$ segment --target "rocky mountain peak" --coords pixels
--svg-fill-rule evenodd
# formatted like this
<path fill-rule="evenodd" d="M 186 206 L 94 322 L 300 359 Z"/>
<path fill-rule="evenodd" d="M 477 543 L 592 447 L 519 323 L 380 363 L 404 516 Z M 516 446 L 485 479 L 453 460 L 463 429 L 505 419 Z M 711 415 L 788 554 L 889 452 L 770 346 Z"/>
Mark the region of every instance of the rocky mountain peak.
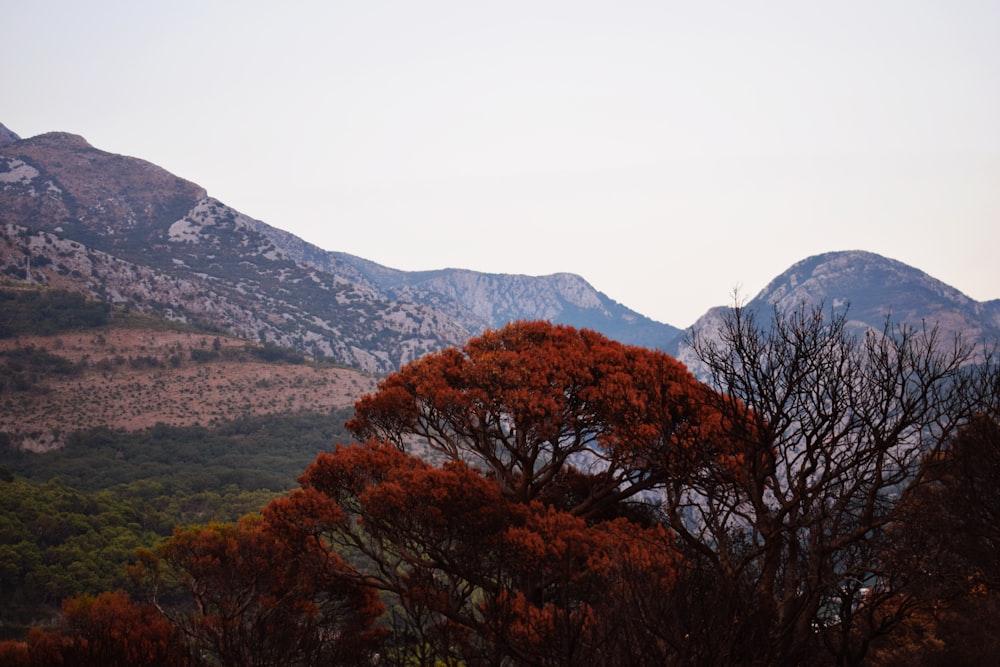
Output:
<path fill-rule="evenodd" d="M 966 342 L 990 344 L 1000 339 L 1000 301 L 979 303 L 952 287 L 905 263 L 866 251 L 850 250 L 824 253 L 801 260 L 777 276 L 744 307 L 756 312 L 761 324 L 765 325 L 775 311 L 786 312 L 804 305 L 808 307 L 821 306 L 825 309 L 846 310 L 851 325 L 859 329 L 872 328 L 880 330 L 888 319 L 892 325 L 938 327 L 943 341 L 959 334 Z M 689 330 L 689 335 L 705 335 L 718 330 L 728 307 L 717 307 L 706 312 Z M 685 337 L 677 337 L 666 349 L 692 368 L 697 364 Z"/>
<path fill-rule="evenodd" d="M 23 141 L 28 141 L 35 145 L 65 150 L 70 150 L 93 149 L 93 146 L 82 136 L 66 132 L 47 132 Z"/>
<path fill-rule="evenodd" d="M 69 234 L 74 227 L 82 233 L 106 236 L 135 232 L 146 241 L 145 232 L 172 222 L 181 217 L 207 194 L 203 188 L 176 176 L 149 162 L 96 149 L 81 136 L 63 132 L 51 132 L 2 146 L 2 157 L 8 172 L 16 171 L 18 178 L 0 192 L 0 222 L 27 223 L 38 229 Z"/>
<path fill-rule="evenodd" d="M 972 302 L 968 297 L 921 271 L 896 260 L 866 251 L 851 250 L 830 252 L 810 257 L 798 262 L 772 280 L 757 297 L 768 302 L 792 301 L 814 303 L 820 300 L 828 301 L 834 306 L 847 302 L 869 304 L 874 299 L 883 307 L 892 307 L 892 297 L 910 298 L 914 289 L 925 291 L 960 305 L 966 305 Z"/>

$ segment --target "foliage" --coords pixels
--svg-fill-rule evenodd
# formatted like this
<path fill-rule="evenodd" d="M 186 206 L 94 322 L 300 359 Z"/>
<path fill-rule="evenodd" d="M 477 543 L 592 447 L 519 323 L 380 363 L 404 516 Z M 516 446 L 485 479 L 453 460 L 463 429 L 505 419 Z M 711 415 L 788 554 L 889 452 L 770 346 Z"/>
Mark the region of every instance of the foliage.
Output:
<path fill-rule="evenodd" d="M 87 300 L 82 294 L 60 290 L 0 289 L 0 339 L 24 335 L 48 335 L 67 330 L 96 328 L 105 325 L 110 321 L 111 307 L 110 303 Z"/>
<path fill-rule="evenodd" d="M 718 417 L 705 408 L 709 388 L 696 381 L 682 364 L 664 353 L 617 343 L 595 332 L 541 322 L 521 322 L 473 339 L 462 349 L 452 348 L 425 356 L 384 379 L 376 394 L 363 397 L 356 405 L 356 417 L 346 425 L 360 438 L 375 437 L 403 447 L 408 436 L 426 439 L 430 447 L 454 461 L 467 461 L 495 479 L 507 497 L 524 504 L 536 499 L 555 504 L 578 516 L 594 518 L 622 510 L 623 503 L 703 466 L 731 465 L 728 436 L 720 430 Z"/>
<path fill-rule="evenodd" d="M 145 553 L 138 571 L 154 589 L 153 600 L 164 579 L 164 568 L 180 580 L 194 606 L 167 613 L 176 627 L 182 628 L 194 653 L 212 656 L 212 664 L 236 667 L 272 665 L 343 665 L 370 664 L 371 651 L 379 643 L 381 634 L 372 624 L 384 609 L 371 589 L 358 585 L 356 573 L 339 557 L 322 548 L 310 532 L 297 522 L 285 522 L 289 514 L 271 511 L 263 517 L 248 515 L 235 524 L 212 524 L 175 530 L 173 536 L 154 551 Z"/>
<path fill-rule="evenodd" d="M 282 347 L 270 342 L 266 342 L 260 346 L 246 346 L 246 351 L 265 362 L 281 362 L 293 364 L 303 364 L 306 360 L 305 355 L 300 351 L 290 348 Z"/>
<path fill-rule="evenodd" d="M 633 600 L 649 601 L 670 592 L 675 552 L 670 537 L 659 527 L 644 527 L 621 518 L 592 523 L 539 501 L 523 503 L 505 495 L 498 483 L 459 461 L 436 468 L 387 444 L 370 443 L 364 446 L 340 447 L 333 453 L 321 455 L 302 478 L 303 489 L 271 504 L 284 514 L 298 517 L 327 538 L 331 549 L 351 553 L 367 584 L 387 593 L 394 602 L 391 620 L 394 655 L 402 664 L 409 660 L 497 664 L 509 659 L 518 664 L 613 665 L 629 656 L 654 655 L 656 620 L 634 613 Z M 633 619 L 627 635 L 622 634 L 618 614 L 627 610 Z"/>
<path fill-rule="evenodd" d="M 958 664 L 989 665 L 1000 650 L 1000 625 L 997 614 L 1000 609 L 1000 435 L 1000 424 L 995 417 L 981 414 L 961 428 L 945 450 L 928 455 L 922 463 L 922 477 L 910 484 L 895 511 L 883 558 L 904 567 L 906 599 L 919 609 L 900 634 L 880 643 L 876 652 L 877 664 L 905 665 L 919 660 L 926 664 L 945 665 Z"/>
<path fill-rule="evenodd" d="M 120 592 L 104 592 L 95 597 L 84 595 L 66 600 L 63 606 L 64 619 L 61 629 L 49 631 L 33 630 L 24 642 L 26 665 L 100 665 L 104 667 L 131 667 L 138 665 L 153 667 L 186 667 L 193 664 L 179 628 L 172 625 L 151 605 L 133 602 L 127 594 Z"/>
<path fill-rule="evenodd" d="M 146 432 L 128 433 L 99 429 L 71 434 L 67 448 L 42 454 L 6 450 L 0 494 L 0 623 L 15 631 L 30 618 L 42 615 L 70 596 L 117 589 L 134 590 L 124 568 L 133 561 L 136 548 L 152 546 L 158 539 L 169 536 L 175 526 L 195 523 L 236 521 L 242 515 L 260 510 L 269 500 L 292 487 L 296 476 L 340 433 L 347 412 L 312 414 L 241 418 L 212 429 L 159 426 Z"/>
<path fill-rule="evenodd" d="M 44 348 L 29 345 L 8 350 L 0 350 L 0 393 L 6 391 L 24 391 L 32 389 L 48 376 L 61 376 L 65 377 L 78 375 L 84 370 L 84 363 L 75 363 Z"/>
<path fill-rule="evenodd" d="M 320 456 L 301 479 L 304 488 L 288 500 L 311 506 L 333 503 L 346 518 L 328 526 L 328 540 L 365 555 L 372 583 L 398 600 L 396 627 L 404 628 L 410 643 L 440 660 L 460 660 L 473 664 L 621 664 L 642 655 L 665 655 L 657 619 L 640 609 L 669 595 L 678 553 L 669 534 L 653 522 L 656 494 L 674 479 L 686 479 L 703 470 L 738 466 L 717 415 L 707 409 L 709 389 L 696 381 L 680 363 L 662 353 L 615 343 L 599 334 L 541 322 L 523 322 L 472 339 L 464 348 L 428 355 L 383 380 L 376 394 L 362 398 L 349 425 L 358 437 L 375 437 L 387 443 L 340 449 Z M 414 435 L 449 460 L 437 469 L 401 451 Z M 634 618 L 626 644 L 616 640 L 623 612 Z"/>
<path fill-rule="evenodd" d="M 692 341 L 710 386 L 665 354 L 613 342 L 593 332 L 522 321 L 411 363 L 359 401 L 348 429 L 365 444 L 339 445 L 314 457 L 294 490 L 237 521 L 178 528 L 130 570 L 145 590 L 145 603 L 120 598 L 111 606 L 134 616 L 139 638 L 163 636 L 145 613 L 151 603 L 184 639 L 176 664 L 189 664 L 574 665 L 902 664 L 923 659 L 986 665 L 980 654 L 994 645 L 992 612 L 998 609 L 996 536 L 1000 367 L 960 341 L 941 341 L 935 329 L 892 328 L 856 333 L 845 314 L 802 307 L 761 326 L 753 312 L 737 307 L 714 336 Z M 160 440 L 175 462 L 197 461 L 206 466 L 225 450 L 258 430 L 251 421 L 200 434 L 201 459 L 175 430 L 153 428 L 143 446 Z M 53 646 L 79 647 L 69 612 L 59 628 L 0 645 L 0 655 L 24 663 Z M 136 526 L 147 525 L 141 500 L 161 498 L 168 477 L 117 488 L 135 501 Z M 35 516 L 38 525 L 5 527 L 20 545 L 29 531 L 60 533 L 82 521 L 70 515 L 49 524 Z M 10 553 L 0 576 L 21 576 L 19 554 Z M 64 490 L 63 503 L 85 504 L 87 496 Z M 121 444 L 103 433 L 93 449 Z M 433 451 L 438 465 L 413 454 Z M 133 462 L 141 453 L 125 450 L 121 458 Z"/>
<path fill-rule="evenodd" d="M 111 493 L 84 494 L 54 480 L 38 486 L 17 479 L 0 482 L 0 604 L 3 623 L 21 623 L 26 616 L 43 612 L 45 604 L 58 604 L 62 599 L 78 594 L 96 594 L 102 591 L 129 587 L 130 583 L 124 568 L 132 561 L 136 549 L 152 543 L 157 537 L 156 529 L 145 522 L 141 509 Z"/>
<path fill-rule="evenodd" d="M 39 482 L 58 477 L 75 488 L 92 491 L 136 483 L 161 485 L 164 495 L 215 492 L 233 485 L 244 491 L 268 490 L 277 492 L 291 488 L 297 475 L 322 451 L 329 448 L 332 441 L 350 438 L 342 426 L 352 412 L 346 408 L 328 414 L 308 413 L 241 417 L 212 428 L 198 426 L 178 427 L 161 424 L 146 430 L 129 432 L 98 428 L 68 433 L 66 448 L 41 454 L 27 451 L 4 450 L 4 464 L 11 472 Z M 195 521 L 206 521 L 209 517 L 189 517 Z"/>

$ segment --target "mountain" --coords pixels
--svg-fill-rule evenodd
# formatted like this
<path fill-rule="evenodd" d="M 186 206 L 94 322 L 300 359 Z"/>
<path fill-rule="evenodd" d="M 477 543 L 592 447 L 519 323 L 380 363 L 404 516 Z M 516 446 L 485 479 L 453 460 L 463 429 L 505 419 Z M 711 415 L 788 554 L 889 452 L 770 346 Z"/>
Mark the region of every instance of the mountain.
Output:
<path fill-rule="evenodd" d="M 766 324 L 776 311 L 786 312 L 803 304 L 831 309 L 847 309 L 849 323 L 859 329 L 868 328 L 882 329 L 888 317 L 893 324 L 938 326 L 946 340 L 959 333 L 968 342 L 987 344 L 1000 342 L 1000 299 L 980 303 L 918 269 L 871 252 L 854 250 L 824 253 L 801 260 L 776 277 L 744 307 L 755 312 L 762 324 Z M 692 334 L 703 334 L 717 331 L 728 307 L 716 307 L 708 311 L 684 334 L 678 335 L 665 349 L 691 367 L 696 367 L 696 361 L 685 339 Z"/>
<path fill-rule="evenodd" d="M 511 321 L 541 319 L 599 331 L 612 338 L 627 343 L 655 348 L 663 346 L 681 331 L 676 327 L 658 322 L 633 311 L 596 290 L 579 275 L 560 273 L 544 276 L 487 273 L 451 268 L 428 271 L 404 271 L 390 268 L 347 253 L 323 250 L 288 233 L 254 220 L 254 227 L 292 260 L 326 272 L 350 277 L 354 280 L 372 286 L 392 300 L 420 304 L 439 310 L 469 324 L 472 331 L 478 333 L 487 328 L 499 328 Z"/>
<path fill-rule="evenodd" d="M 343 253 L 324 251 L 288 233 L 247 216 L 210 197 L 205 189 L 140 159 L 99 151 L 80 136 L 55 131 L 25 140 L 3 127 L 0 131 L 0 273 L 15 281 L 64 288 L 173 320 L 217 328 L 248 340 L 273 342 L 368 371 L 386 373 L 431 350 L 461 343 L 489 327 L 498 327 L 511 320 L 544 318 L 556 322 L 595 329 L 626 343 L 661 347 L 680 330 L 651 320 L 609 299 L 578 276 L 566 274 L 536 277 L 479 273 L 454 269 L 425 272 L 403 272 Z"/>
<path fill-rule="evenodd" d="M 623 342 L 663 349 L 689 361 L 683 331 L 632 312 L 572 273 L 537 276 L 490 274 L 452 268 L 414 273 L 393 269 L 353 255 L 321 249 L 289 233 L 248 216 L 209 196 L 205 189 L 145 161 L 98 150 L 80 136 L 56 132 L 23 139 L 0 124 L 0 276 L 12 281 L 68 289 L 143 312 L 232 334 L 246 340 L 272 342 L 370 372 L 386 373 L 431 350 L 461 343 L 486 329 L 521 319 L 541 319 L 594 329 Z M 864 251 L 831 252 L 802 260 L 776 278 L 747 305 L 769 315 L 774 304 L 782 310 L 804 302 L 846 307 L 859 325 L 881 327 L 888 315 L 896 322 L 940 324 L 946 333 L 961 331 L 972 340 L 996 340 L 1000 325 L 1000 301 L 977 302 L 913 267 Z M 724 309 L 711 309 L 691 327 L 701 331 L 717 322 Z"/>

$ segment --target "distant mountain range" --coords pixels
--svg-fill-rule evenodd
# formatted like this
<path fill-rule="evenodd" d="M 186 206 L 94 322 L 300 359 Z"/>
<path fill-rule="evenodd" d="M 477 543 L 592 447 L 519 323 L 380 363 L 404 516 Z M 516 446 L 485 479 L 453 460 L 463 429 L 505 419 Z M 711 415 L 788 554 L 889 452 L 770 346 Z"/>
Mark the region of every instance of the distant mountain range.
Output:
<path fill-rule="evenodd" d="M 579 276 L 564 274 L 538 277 L 478 273 L 454 269 L 426 272 L 402 272 L 348 254 L 324 251 L 288 233 L 247 216 L 208 196 L 205 189 L 142 160 L 99 151 L 77 135 L 50 133 L 24 140 L 0 125 L 0 273 L 11 279 L 62 287 L 172 319 L 209 325 L 248 339 L 274 342 L 369 371 L 388 372 L 428 351 L 460 343 L 488 328 L 519 319 L 544 319 L 599 330 L 619 340 L 646 346 L 662 346 L 679 330 L 636 313 L 600 293 Z"/>
<path fill-rule="evenodd" d="M 387 372 L 431 350 L 462 343 L 469 337 L 514 320 L 539 319 L 594 329 L 623 342 L 663 349 L 684 357 L 682 329 L 652 320 L 610 299 L 577 275 L 563 273 L 540 277 L 482 273 L 459 269 L 413 272 L 397 270 L 348 254 L 323 250 L 289 233 L 249 217 L 208 196 L 205 189 L 145 161 L 98 150 L 80 136 L 56 132 L 23 139 L 0 124 L 0 276 L 9 281 L 59 287 L 174 320 L 198 324 L 249 340 L 273 342 L 371 372 Z M 912 267 L 868 252 L 834 252 L 803 260 L 780 275 L 747 305 L 823 302 L 832 305 L 851 303 L 851 318 L 878 327 L 889 313 L 900 322 L 926 320 L 977 339 L 996 339 L 1000 328 L 1000 300 L 979 303 Z M 721 312 L 713 308 L 693 326 L 710 326 Z"/>

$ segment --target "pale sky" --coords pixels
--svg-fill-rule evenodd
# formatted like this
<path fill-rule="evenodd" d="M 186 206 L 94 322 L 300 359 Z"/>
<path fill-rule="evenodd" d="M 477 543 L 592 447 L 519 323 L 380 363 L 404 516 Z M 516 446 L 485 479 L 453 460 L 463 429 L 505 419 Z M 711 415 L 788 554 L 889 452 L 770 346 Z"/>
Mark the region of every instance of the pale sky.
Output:
<path fill-rule="evenodd" d="M 344 251 L 405 271 L 453 267 L 500 273 L 577 273 L 618 302 L 660 321 L 684 328 L 710 307 L 729 303 L 734 289 L 749 298 L 800 258 L 832 250 L 863 249 L 908 263 L 982 301 L 1000 296 L 1000 2 L 956 0 L 731 2 L 446 1 L 325 0 L 302 2 L 0 0 L 0 122 L 24 138 L 55 130 L 79 133 L 99 149 L 140 157 L 201 185 L 222 202 L 328 250 Z"/>

